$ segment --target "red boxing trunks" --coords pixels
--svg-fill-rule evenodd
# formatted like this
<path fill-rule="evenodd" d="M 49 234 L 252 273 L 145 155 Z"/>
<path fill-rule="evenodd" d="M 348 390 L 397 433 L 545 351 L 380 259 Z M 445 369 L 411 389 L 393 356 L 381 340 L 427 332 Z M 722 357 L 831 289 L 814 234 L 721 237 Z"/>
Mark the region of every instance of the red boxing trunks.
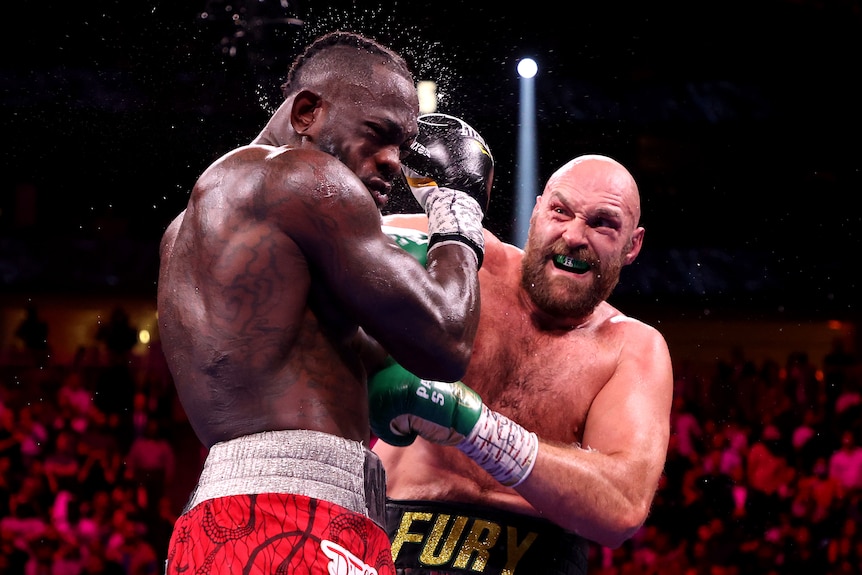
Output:
<path fill-rule="evenodd" d="M 484 575 L 586 575 L 588 544 L 586 540 L 548 521 L 535 517 L 475 506 L 442 502 L 389 500 L 387 504 L 387 531 L 392 542 L 392 555 L 395 561 L 396 572 L 400 575 L 459 575 L 480 573 Z"/>
<path fill-rule="evenodd" d="M 383 512 L 385 478 L 379 460 L 359 443 L 323 433 L 304 431 L 286 431 L 257 434 L 218 444 L 210 450 L 197 487 L 186 509 L 175 524 L 169 546 L 166 567 L 167 575 L 242 573 L 266 575 L 281 573 L 318 575 L 395 575 L 389 541 L 380 525 Z"/>

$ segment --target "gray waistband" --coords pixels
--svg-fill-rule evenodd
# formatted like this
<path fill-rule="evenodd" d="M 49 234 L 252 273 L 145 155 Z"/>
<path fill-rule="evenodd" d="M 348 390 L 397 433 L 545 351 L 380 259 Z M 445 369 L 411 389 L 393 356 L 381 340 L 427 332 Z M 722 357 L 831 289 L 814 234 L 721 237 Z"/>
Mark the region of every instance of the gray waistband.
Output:
<path fill-rule="evenodd" d="M 219 443 L 210 448 L 197 485 L 187 506 L 187 510 L 206 500 L 227 496 L 267 493 L 291 493 L 328 501 L 369 517 L 382 526 L 385 510 L 385 479 L 382 466 L 376 455 L 358 442 L 320 432 L 300 430 L 262 432 Z"/>

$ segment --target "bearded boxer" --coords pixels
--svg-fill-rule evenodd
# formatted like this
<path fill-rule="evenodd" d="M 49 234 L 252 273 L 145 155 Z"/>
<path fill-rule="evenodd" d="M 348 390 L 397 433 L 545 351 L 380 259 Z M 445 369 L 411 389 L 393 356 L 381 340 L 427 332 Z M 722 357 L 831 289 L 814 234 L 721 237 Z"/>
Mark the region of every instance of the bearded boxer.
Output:
<path fill-rule="evenodd" d="M 369 380 L 372 429 L 381 440 L 373 446 L 387 470 L 388 530 L 397 571 L 406 575 L 482 573 L 486 575 L 585 574 L 589 541 L 615 548 L 631 537 L 646 519 L 663 469 L 668 441 L 673 371 L 666 341 L 656 329 L 623 314 L 606 301 L 619 280 L 621 268 L 633 262 L 642 248 L 644 228 L 639 226 L 640 206 L 637 184 L 626 168 L 608 157 L 591 155 L 574 158 L 551 176 L 533 209 L 527 243 L 523 251 L 485 232 L 485 259 L 480 275 L 482 309 L 473 355 L 463 382 L 442 383 L 414 376 L 395 362 Z M 427 219 L 423 216 L 389 216 L 386 225 L 424 231 Z"/>
<path fill-rule="evenodd" d="M 293 63 L 283 88 L 285 100 L 253 143 L 222 156 L 199 177 L 186 209 L 168 227 L 161 245 L 158 309 L 162 344 L 180 400 L 193 429 L 209 452 L 196 487 L 171 536 L 166 573 L 356 573 L 386 575 L 394 573 L 388 539 L 382 529 L 385 479 L 378 459 L 369 449 L 367 377 L 388 354 L 422 377 L 456 380 L 464 374 L 477 327 L 479 300 L 477 272 L 483 257 L 482 218 L 489 199 L 492 160 L 470 133 L 452 133 L 451 148 L 476 157 L 465 174 L 447 157 L 441 162 L 426 154 L 411 175 L 426 181 L 418 198 L 428 217 L 427 270 L 381 230 L 381 209 L 417 134 L 418 101 L 411 72 L 398 54 L 363 36 L 338 31 L 319 38 Z"/>

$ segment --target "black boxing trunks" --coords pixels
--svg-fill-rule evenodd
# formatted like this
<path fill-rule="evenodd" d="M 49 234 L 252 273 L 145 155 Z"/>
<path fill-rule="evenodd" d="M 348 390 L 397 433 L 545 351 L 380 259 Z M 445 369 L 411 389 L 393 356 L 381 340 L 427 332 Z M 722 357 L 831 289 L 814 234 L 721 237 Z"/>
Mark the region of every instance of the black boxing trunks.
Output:
<path fill-rule="evenodd" d="M 169 545 L 165 572 L 170 575 L 241 573 L 252 574 L 299 573 L 313 575 L 395 575 L 389 541 L 382 527 L 385 504 L 385 476 L 378 458 L 360 443 L 320 432 L 302 431 L 276 431 L 256 434 L 217 444 L 210 449 L 197 486 L 186 508 L 175 524 Z"/>
<path fill-rule="evenodd" d="M 392 542 L 392 553 L 398 575 L 455 575 L 474 574 L 495 575 L 586 575 L 588 544 L 586 540 L 546 520 L 530 516 L 475 506 L 445 502 L 389 500 L 387 504 L 387 531 Z"/>

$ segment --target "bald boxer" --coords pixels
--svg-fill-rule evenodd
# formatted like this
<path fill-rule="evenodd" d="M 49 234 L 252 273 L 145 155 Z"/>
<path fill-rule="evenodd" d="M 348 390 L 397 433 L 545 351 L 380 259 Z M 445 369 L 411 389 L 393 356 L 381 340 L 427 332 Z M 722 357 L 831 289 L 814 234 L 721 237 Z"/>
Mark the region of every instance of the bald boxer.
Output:
<path fill-rule="evenodd" d="M 347 573 L 387 575 L 394 573 L 388 539 L 382 529 L 385 482 L 379 460 L 369 449 L 367 377 L 389 355 L 422 376 L 452 381 L 463 376 L 477 327 L 479 299 L 477 274 L 484 252 L 481 220 L 488 203 L 490 159 L 475 144 L 474 133 L 452 133 L 452 148 L 476 154 L 483 169 L 464 174 L 447 158 L 437 162 L 434 146 L 416 147 L 418 104 L 413 78 L 401 56 L 366 37 L 337 31 L 317 39 L 294 61 L 283 88 L 285 100 L 253 143 L 222 156 L 199 177 L 186 209 L 168 226 L 162 242 L 158 298 L 159 325 L 163 348 L 184 410 L 208 454 L 194 493 L 172 532 L 166 573 Z M 428 217 L 427 270 L 382 231 L 380 210 L 413 147 L 417 199 Z"/>
<path fill-rule="evenodd" d="M 485 233 L 485 261 L 480 273 L 482 310 L 473 355 L 462 383 L 448 384 L 418 378 L 394 362 L 369 382 L 372 429 L 381 440 L 373 446 L 387 470 L 388 526 L 396 568 L 402 575 L 481 573 L 486 575 L 581 574 L 586 572 L 588 541 L 615 548 L 633 535 L 646 519 L 662 473 L 668 441 L 672 388 L 672 365 L 665 339 L 656 329 L 626 315 L 607 302 L 625 266 L 633 262 L 643 246 L 644 228 L 639 226 L 640 204 L 637 183 L 624 167 L 609 157 L 589 155 L 572 159 L 553 174 L 535 204 L 525 251 Z M 386 225 L 424 231 L 427 218 L 420 216 L 388 216 Z"/>

